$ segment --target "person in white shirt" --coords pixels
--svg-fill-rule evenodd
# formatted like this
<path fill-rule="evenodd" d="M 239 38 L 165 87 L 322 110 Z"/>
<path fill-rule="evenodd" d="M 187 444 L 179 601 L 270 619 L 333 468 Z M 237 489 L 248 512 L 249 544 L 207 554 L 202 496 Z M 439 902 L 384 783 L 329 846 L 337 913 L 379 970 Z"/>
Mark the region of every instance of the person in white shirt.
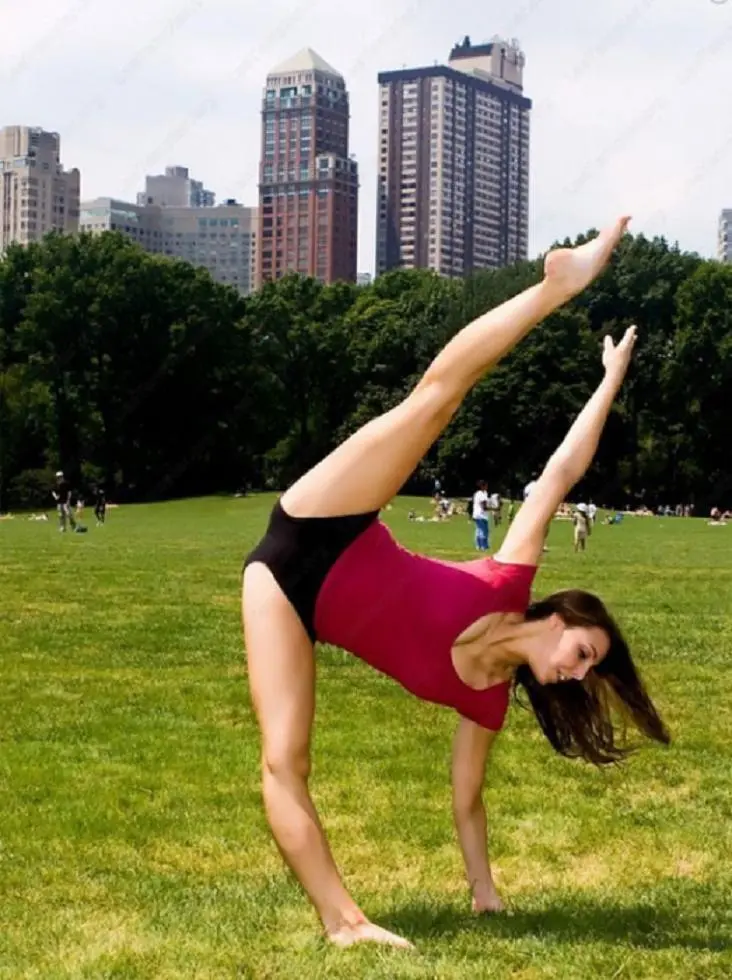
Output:
<path fill-rule="evenodd" d="M 479 481 L 477 491 L 473 494 L 472 507 L 472 518 L 475 525 L 475 546 L 478 551 L 488 551 L 490 546 L 489 511 L 489 497 L 487 491 L 487 484 L 483 481 Z"/>
<path fill-rule="evenodd" d="M 590 502 L 588 506 L 588 515 L 591 527 L 594 525 L 597 512 L 597 507 L 594 503 Z"/>

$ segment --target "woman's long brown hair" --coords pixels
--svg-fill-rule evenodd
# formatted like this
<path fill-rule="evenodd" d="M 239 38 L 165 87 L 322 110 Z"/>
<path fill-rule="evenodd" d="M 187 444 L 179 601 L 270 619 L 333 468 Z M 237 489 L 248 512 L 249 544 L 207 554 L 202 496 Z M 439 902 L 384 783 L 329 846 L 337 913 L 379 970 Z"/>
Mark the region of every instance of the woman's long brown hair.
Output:
<path fill-rule="evenodd" d="M 642 733 L 651 739 L 664 744 L 670 743 L 670 735 L 648 694 L 631 658 L 628 646 L 612 616 L 598 597 L 582 590 L 564 590 L 532 604 L 525 614 L 527 620 L 540 620 L 556 613 L 568 627 L 598 627 L 606 632 L 610 641 L 608 653 L 587 675 L 583 681 L 567 681 L 555 684 L 539 684 L 528 665 L 521 665 L 516 674 L 516 684 L 524 689 L 543 732 L 556 751 L 569 758 L 582 758 L 597 765 L 619 762 L 634 750 L 624 742 L 628 720 Z M 623 724 L 617 725 L 619 715 Z"/>

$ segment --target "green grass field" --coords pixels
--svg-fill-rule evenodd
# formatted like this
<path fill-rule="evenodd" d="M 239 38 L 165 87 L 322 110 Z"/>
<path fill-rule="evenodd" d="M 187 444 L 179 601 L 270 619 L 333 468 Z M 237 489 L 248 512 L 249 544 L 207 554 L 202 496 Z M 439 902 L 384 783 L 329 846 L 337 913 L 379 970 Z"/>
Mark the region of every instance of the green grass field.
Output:
<path fill-rule="evenodd" d="M 507 978 L 708 980 L 732 975 L 732 528 L 709 528 L 702 520 L 630 519 L 618 528 L 597 527 L 586 555 L 572 555 L 570 525 L 554 524 L 537 590 L 576 585 L 598 590 L 616 611 L 676 740 L 670 749 L 647 748 L 620 770 L 602 772 L 555 757 L 527 713 L 514 705 L 491 766 L 486 795 L 496 876 L 513 913 L 490 918 L 472 917 L 451 821 L 448 767 L 454 717 L 447 711 L 417 701 L 340 650 L 321 651 L 313 791 L 352 892 L 374 920 L 414 940 L 416 954 L 366 947 L 339 952 L 322 942 L 314 915 L 275 851 L 260 807 L 257 736 L 246 684 L 239 623 L 240 560 L 263 530 L 272 497 L 243 500 L 215 499 L 113 509 L 106 527 L 81 535 L 58 535 L 55 523 L 0 522 L 0 976 L 1 980 L 81 978 L 258 978 Z M 409 500 L 399 500 L 386 517 L 406 546 L 451 558 L 472 557 L 470 524 L 463 517 L 441 525 L 408 523 Z"/>

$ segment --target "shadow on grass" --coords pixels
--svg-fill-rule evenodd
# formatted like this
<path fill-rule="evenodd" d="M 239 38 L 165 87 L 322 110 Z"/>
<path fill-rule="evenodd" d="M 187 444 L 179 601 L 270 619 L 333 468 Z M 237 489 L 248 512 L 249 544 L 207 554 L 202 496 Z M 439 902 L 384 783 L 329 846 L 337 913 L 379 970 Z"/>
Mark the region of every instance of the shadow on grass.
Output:
<path fill-rule="evenodd" d="M 677 881 L 674 895 L 650 892 L 634 895 L 632 904 L 622 904 L 575 894 L 557 896 L 553 905 L 495 915 L 477 916 L 464 909 L 448 906 L 439 907 L 416 901 L 391 911 L 379 919 L 381 925 L 413 940 L 421 938 L 446 938 L 475 934 L 500 939 L 548 938 L 566 943 L 603 942 L 649 949 L 661 949 L 673 947 L 712 952 L 729 950 L 732 927 L 729 914 L 730 896 L 720 887 L 718 895 L 712 886 L 695 885 L 692 889 Z"/>

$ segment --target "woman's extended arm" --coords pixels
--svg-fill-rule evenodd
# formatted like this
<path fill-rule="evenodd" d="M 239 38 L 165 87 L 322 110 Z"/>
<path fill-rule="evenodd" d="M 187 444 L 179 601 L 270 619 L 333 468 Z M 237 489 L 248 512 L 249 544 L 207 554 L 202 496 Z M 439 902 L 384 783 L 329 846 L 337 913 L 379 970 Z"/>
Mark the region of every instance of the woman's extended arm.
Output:
<path fill-rule="evenodd" d="M 609 337 L 605 337 L 603 354 L 604 378 L 571 427 L 562 443 L 552 456 L 528 498 L 523 505 L 509 529 L 496 559 L 511 562 L 530 564 L 537 563 L 543 549 L 546 527 L 571 488 L 583 477 L 592 462 L 605 424 L 618 391 L 625 377 L 636 338 L 636 327 L 628 329 L 617 347 Z"/>
<path fill-rule="evenodd" d="M 486 729 L 462 717 L 454 738 L 452 766 L 453 810 L 456 829 L 465 864 L 466 874 L 471 890 L 474 912 L 502 911 L 503 905 L 494 885 L 489 861 L 487 843 L 487 823 L 482 794 L 486 762 L 497 733 Z"/>

